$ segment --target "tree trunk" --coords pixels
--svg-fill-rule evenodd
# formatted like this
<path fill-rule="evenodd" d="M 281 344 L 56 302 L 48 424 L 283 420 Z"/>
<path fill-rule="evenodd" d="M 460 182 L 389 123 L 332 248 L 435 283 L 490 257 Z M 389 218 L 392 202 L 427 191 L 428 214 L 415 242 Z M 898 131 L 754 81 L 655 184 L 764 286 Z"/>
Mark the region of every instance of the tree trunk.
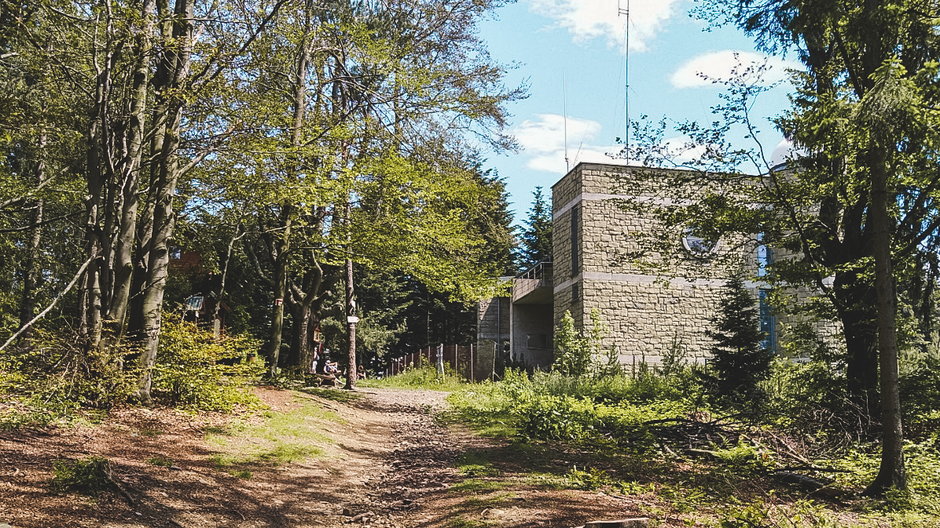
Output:
<path fill-rule="evenodd" d="M 306 373 L 309 369 L 309 364 L 304 364 L 303 359 L 308 353 L 309 345 L 309 324 L 311 317 L 311 311 L 309 306 L 299 302 L 292 305 L 292 311 L 293 335 L 291 343 L 288 362 L 290 365 L 298 367 L 301 373 Z"/>
<path fill-rule="evenodd" d="M 281 236 L 281 242 L 275 257 L 275 303 L 273 308 L 272 325 L 268 354 L 269 362 L 269 375 L 273 377 L 278 365 L 284 320 L 284 305 L 288 292 L 287 275 L 288 257 L 293 207 L 285 203 L 282 207 L 282 215 L 284 230 Z M 305 33 L 299 45 L 299 51 L 293 79 L 292 114 L 290 145 L 294 157 L 300 156 L 296 149 L 301 147 L 306 111 L 307 76 L 311 54 L 309 41 L 310 13 L 309 8 L 305 10 Z M 289 179 L 294 179 L 298 173 L 300 163 L 296 163 L 290 170 Z M 302 321 L 294 321 L 295 325 L 305 326 Z"/>
<path fill-rule="evenodd" d="M 31 321 L 34 315 L 36 304 L 36 286 L 40 279 L 41 263 L 42 224 L 44 217 L 44 209 L 45 203 L 42 197 L 38 197 L 35 202 L 31 222 L 33 226 L 31 230 L 26 262 L 24 268 L 24 274 L 22 294 L 20 306 L 20 327 L 24 326 Z M 38 140 L 35 173 L 37 188 L 41 187 L 46 181 L 45 153 L 47 136 L 44 130 L 40 135 Z"/>
<path fill-rule="evenodd" d="M 875 305 L 875 290 L 854 271 L 840 271 L 835 274 L 833 290 L 840 306 L 839 316 L 846 345 L 847 388 L 850 396 L 860 410 L 870 416 L 872 411 L 878 408 L 877 329 L 876 316 L 873 309 Z"/>
<path fill-rule="evenodd" d="M 224 263 L 220 280 L 219 288 L 216 294 L 212 317 L 213 329 L 213 335 L 217 340 L 221 335 L 221 328 L 222 324 L 221 309 L 226 287 L 228 272 L 235 243 L 244 235 L 241 232 L 241 224 L 239 223 L 233 235 L 228 244 Z"/>
<path fill-rule="evenodd" d="M 139 33 L 136 48 L 137 62 L 133 80 L 130 122 L 127 128 L 126 149 L 120 162 L 121 198 L 122 206 L 114 253 L 114 279 L 113 292 L 107 318 L 114 334 L 117 335 L 123 331 L 133 279 L 134 269 L 133 256 L 137 235 L 137 226 L 139 202 L 138 195 L 143 149 L 144 126 L 147 106 L 151 52 L 151 34 L 155 25 L 154 14 L 155 0 L 144 0 L 142 8 L 142 27 Z"/>
<path fill-rule="evenodd" d="M 290 248 L 290 241 L 292 222 L 292 209 L 289 205 L 285 205 L 282 210 L 282 224 L 284 228 L 280 235 L 274 254 L 274 291 L 275 297 L 272 309 L 272 319 L 268 349 L 266 353 L 269 363 L 268 375 L 273 378 L 276 374 L 280 357 L 284 320 L 285 299 L 287 292 L 288 259 Z"/>
<path fill-rule="evenodd" d="M 99 277 L 100 257 L 100 230 L 99 221 L 103 183 L 99 157 L 100 126 L 97 108 L 89 126 L 86 157 L 86 177 L 88 193 L 85 202 L 85 235 L 84 254 L 89 263 L 85 272 L 81 297 L 81 317 L 79 332 L 85 346 L 90 349 L 99 347 L 101 332 L 101 297 Z M 99 93 L 99 105 L 103 95 Z"/>
<path fill-rule="evenodd" d="M 175 222 L 173 202 L 180 171 L 178 153 L 183 104 L 180 94 L 171 93 L 181 89 L 188 71 L 191 54 L 193 9 L 190 0 L 177 0 L 173 22 L 173 38 L 176 44 L 168 49 L 164 59 L 170 66 L 167 90 L 160 96 L 171 98 L 166 103 L 165 135 L 161 151 L 155 154 L 159 169 L 158 179 L 155 186 L 152 231 L 150 239 L 147 277 L 141 306 L 144 335 L 142 348 L 139 360 L 142 373 L 138 385 L 138 397 L 147 404 L 151 401 L 152 370 L 156 359 L 162 322 L 162 308 L 169 263 L 169 241 L 172 237 Z"/>
<path fill-rule="evenodd" d="M 869 217 L 872 227 L 872 245 L 875 263 L 875 286 L 877 301 L 877 317 L 883 438 L 881 463 L 878 475 L 865 492 L 870 495 L 881 496 L 890 488 L 906 489 L 907 484 L 903 451 L 903 431 L 900 411 L 897 332 L 896 324 L 897 302 L 893 275 L 891 221 L 888 210 L 892 203 L 892 195 L 888 188 L 885 151 L 881 149 L 876 149 L 871 155 L 871 197 Z"/>
<path fill-rule="evenodd" d="M 314 314 L 315 306 L 317 310 L 323 299 L 321 292 L 323 281 L 323 271 L 314 254 L 312 259 L 314 267 L 305 275 L 302 287 L 291 285 L 291 295 L 293 311 L 294 335 L 291 345 L 290 356 L 291 365 L 300 366 L 303 372 L 307 372 L 312 360 L 310 349 L 311 333 L 316 326 Z"/>
<path fill-rule="evenodd" d="M 353 261 L 347 257 L 345 265 L 346 279 L 346 303 L 347 325 L 348 349 L 348 357 L 347 380 L 344 388 L 350 390 L 354 389 L 357 376 L 356 329 L 358 320 L 357 315 L 355 296 L 354 271 Z M 347 204 L 347 220 L 349 217 L 349 207 Z"/>

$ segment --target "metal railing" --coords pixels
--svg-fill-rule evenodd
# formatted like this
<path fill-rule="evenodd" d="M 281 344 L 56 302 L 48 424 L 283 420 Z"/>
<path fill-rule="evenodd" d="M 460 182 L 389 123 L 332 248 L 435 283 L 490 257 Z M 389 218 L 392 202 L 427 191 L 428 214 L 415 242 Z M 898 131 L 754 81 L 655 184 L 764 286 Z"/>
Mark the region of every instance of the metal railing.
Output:
<path fill-rule="evenodd" d="M 517 275 L 516 278 L 525 279 L 534 279 L 551 282 L 552 278 L 552 261 L 543 261 L 534 265 L 525 271 Z"/>

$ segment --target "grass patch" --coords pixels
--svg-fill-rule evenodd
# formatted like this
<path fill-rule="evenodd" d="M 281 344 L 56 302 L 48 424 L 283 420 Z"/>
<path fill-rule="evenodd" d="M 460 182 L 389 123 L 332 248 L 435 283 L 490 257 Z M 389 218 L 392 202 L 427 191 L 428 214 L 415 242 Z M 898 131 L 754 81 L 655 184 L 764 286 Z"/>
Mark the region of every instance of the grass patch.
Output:
<path fill-rule="evenodd" d="M 139 436 L 148 437 L 155 437 L 161 435 L 163 432 L 157 429 L 145 427 L 138 430 L 137 433 Z"/>
<path fill-rule="evenodd" d="M 147 459 L 147 463 L 155 466 L 162 467 L 170 467 L 176 464 L 175 463 L 174 460 L 163 456 L 155 456 Z"/>
<path fill-rule="evenodd" d="M 75 492 L 88 495 L 95 495 L 112 487 L 110 462 L 105 458 L 96 456 L 73 460 L 57 460 L 53 462 L 53 477 L 51 483 L 52 491 L 61 493 L 70 492 Z"/>
<path fill-rule="evenodd" d="M 506 481 L 480 478 L 468 478 L 452 486 L 450 490 L 460 493 L 483 493 L 503 490 L 510 487 L 511 483 Z"/>
<path fill-rule="evenodd" d="M 495 477 L 500 475 L 501 471 L 494 466 L 492 461 L 482 452 L 471 451 L 463 453 L 459 458 L 457 468 L 464 476 L 471 477 Z"/>
<path fill-rule="evenodd" d="M 488 522 L 465 518 L 464 516 L 458 516 L 450 521 L 448 525 L 449 528 L 487 528 L 493 526 Z"/>
<path fill-rule="evenodd" d="M 509 492 L 501 492 L 490 496 L 474 497 L 469 498 L 463 501 L 463 506 L 470 508 L 491 508 L 504 505 L 518 498 L 517 494 Z"/>
<path fill-rule="evenodd" d="M 461 378 L 452 370 L 446 368 L 444 376 L 439 376 L 435 367 L 428 366 L 412 369 L 397 375 L 381 379 L 369 379 L 361 380 L 358 384 L 363 387 L 412 389 L 420 389 L 453 392 L 465 388 L 470 385 Z"/>
<path fill-rule="evenodd" d="M 0 398 L 6 402 L 0 404 L 0 431 L 35 428 L 41 428 L 57 423 L 65 422 L 74 417 L 76 412 L 75 407 L 67 404 L 60 405 L 47 403 L 36 397 L 22 399 L 15 395 L 4 391 L 0 391 Z"/>
<path fill-rule="evenodd" d="M 940 440 L 933 436 L 905 446 L 910 491 L 890 494 L 883 500 L 857 499 L 847 505 L 835 502 L 807 503 L 807 491 L 767 477 L 791 462 L 773 441 L 782 438 L 805 438 L 775 422 L 741 422 L 732 427 L 715 434 L 701 434 L 726 412 L 687 398 L 683 378 L 673 379 L 651 373 L 633 379 L 624 376 L 602 379 L 567 377 L 554 373 L 538 373 L 531 377 L 508 371 L 504 382 L 466 385 L 446 397 L 451 408 L 438 419 L 444 424 L 468 425 L 480 434 L 504 440 L 498 448 L 469 452 L 459 459 L 456 467 L 466 479 L 451 488 L 459 493 L 490 495 L 513 484 L 548 490 L 602 490 L 620 495 L 643 496 L 652 516 L 675 516 L 691 523 L 706 520 L 724 528 L 786 526 L 824 528 L 843 526 L 872 528 L 889 526 L 916 528 L 940 526 Z M 864 488 L 877 472 L 880 453 L 877 444 L 857 444 L 851 449 L 825 449 L 826 443 L 811 437 L 806 441 L 813 466 L 838 470 L 807 476 L 835 481 L 829 488 L 845 492 L 844 498 Z"/>
<path fill-rule="evenodd" d="M 241 478 L 251 478 L 249 467 L 257 465 L 277 466 L 307 460 L 323 454 L 323 447 L 334 442 L 323 433 L 324 422 L 345 423 L 344 419 L 334 412 L 322 408 L 308 397 L 298 395 L 299 407 L 286 412 L 266 411 L 255 422 L 237 421 L 224 428 L 212 427 L 206 429 L 206 441 L 219 451 L 210 460 L 219 468 Z"/>

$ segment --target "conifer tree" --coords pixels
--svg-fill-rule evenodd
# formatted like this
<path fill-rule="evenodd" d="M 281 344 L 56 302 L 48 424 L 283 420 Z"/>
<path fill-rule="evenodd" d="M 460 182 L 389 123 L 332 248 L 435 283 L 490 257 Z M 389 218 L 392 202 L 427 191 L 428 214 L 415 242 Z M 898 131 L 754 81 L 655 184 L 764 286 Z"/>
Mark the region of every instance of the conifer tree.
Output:
<path fill-rule="evenodd" d="M 711 349 L 712 359 L 708 371 L 703 374 L 705 385 L 719 398 L 732 403 L 741 403 L 753 401 L 760 395 L 757 383 L 768 377 L 773 352 L 762 344 L 764 336 L 759 327 L 758 310 L 753 297 L 745 288 L 741 276 L 734 276 L 728 280 L 725 292 L 713 322 L 715 329 L 707 333 L 715 342 Z"/>
<path fill-rule="evenodd" d="M 526 269 L 539 263 L 552 261 L 552 222 L 551 205 L 542 192 L 542 187 L 537 187 L 533 193 L 533 202 L 524 226 L 521 238 L 522 243 L 518 253 L 520 267 Z"/>

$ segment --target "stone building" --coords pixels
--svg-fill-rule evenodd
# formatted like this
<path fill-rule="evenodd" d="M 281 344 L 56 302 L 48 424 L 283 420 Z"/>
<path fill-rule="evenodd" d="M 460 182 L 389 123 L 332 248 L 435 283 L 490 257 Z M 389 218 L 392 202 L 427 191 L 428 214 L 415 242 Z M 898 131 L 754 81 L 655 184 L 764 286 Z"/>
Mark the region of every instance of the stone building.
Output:
<path fill-rule="evenodd" d="M 487 301 L 479 305 L 478 346 L 507 350 L 513 362 L 535 368 L 546 368 L 552 363 L 552 334 L 566 311 L 570 312 L 578 328 L 590 328 L 594 315 L 606 330 L 605 347 L 615 347 L 623 365 L 658 364 L 668 355 L 680 354 L 686 361 L 705 362 L 712 341 L 706 336 L 725 284 L 733 269 L 743 269 L 746 274 L 758 279 L 745 282 L 759 302 L 761 326 L 768 346 L 776 349 L 780 324 L 770 307 L 768 286 L 760 282 L 773 253 L 758 240 L 706 240 L 689 231 L 673 232 L 663 224 L 658 213 L 665 207 L 684 201 L 691 203 L 701 191 L 701 182 L 688 177 L 691 173 L 684 171 L 589 163 L 580 163 L 552 187 L 553 224 L 553 261 L 512 279 L 511 296 Z"/>

